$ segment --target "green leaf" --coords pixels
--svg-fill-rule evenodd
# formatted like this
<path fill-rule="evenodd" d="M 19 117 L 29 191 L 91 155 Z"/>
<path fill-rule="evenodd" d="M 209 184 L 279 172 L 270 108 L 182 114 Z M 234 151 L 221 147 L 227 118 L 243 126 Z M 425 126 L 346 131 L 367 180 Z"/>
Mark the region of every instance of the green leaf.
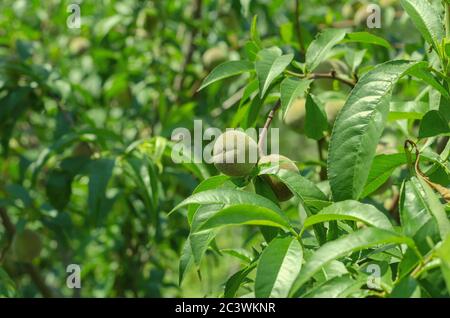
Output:
<path fill-rule="evenodd" d="M 258 44 L 257 44 L 253 41 L 249 41 L 245 43 L 244 48 L 247 58 L 251 61 L 255 61 L 257 57 L 257 55 L 260 50 L 260 48 Z"/>
<path fill-rule="evenodd" d="M 126 157 L 127 168 L 130 170 L 126 170 L 134 181 L 137 187 L 137 191 L 142 199 L 143 202 L 155 225 L 158 223 L 158 207 L 159 193 L 158 178 L 155 167 L 149 158 L 144 155 L 134 155 Z"/>
<path fill-rule="evenodd" d="M 16 287 L 14 282 L 2 268 L 0 266 L 0 298 L 7 297 L 15 297 L 16 291 Z"/>
<path fill-rule="evenodd" d="M 400 166 L 406 164 L 406 156 L 403 152 L 398 154 L 392 154 L 386 155 L 384 154 L 376 156 L 373 161 L 366 184 L 360 198 L 363 198 L 369 195 L 375 191 L 387 181 L 395 169 Z"/>
<path fill-rule="evenodd" d="M 238 225 L 259 225 L 277 227 L 284 229 L 291 229 L 289 222 L 284 215 L 267 208 L 250 204 L 238 204 L 223 208 L 206 220 L 197 231 L 201 231 L 225 226 Z"/>
<path fill-rule="evenodd" d="M 360 230 L 341 237 L 339 239 L 326 243 L 317 250 L 306 263 L 301 270 L 291 290 L 291 295 L 295 295 L 304 283 L 305 283 L 326 264 L 331 261 L 342 257 L 352 252 L 358 251 L 386 244 L 406 244 L 411 247 L 415 248 L 414 242 L 409 238 L 393 232 L 382 229 L 374 228 L 364 228 Z"/>
<path fill-rule="evenodd" d="M 444 115 L 438 110 L 431 110 L 424 115 L 420 124 L 419 133 L 419 138 L 424 138 L 436 136 L 443 134 L 450 134 L 450 123 L 446 120 Z"/>
<path fill-rule="evenodd" d="M 313 80 L 300 79 L 296 79 L 288 77 L 281 82 L 280 89 L 280 96 L 282 112 L 282 117 L 284 118 L 293 102 L 299 97 L 303 97 L 306 91 L 309 87 L 312 81 Z"/>
<path fill-rule="evenodd" d="M 264 168 L 258 173 L 261 175 L 272 175 L 276 177 L 281 181 L 298 197 L 299 197 L 303 204 L 314 212 L 321 210 L 322 208 L 331 204 L 328 200 L 327 196 L 311 181 L 297 173 L 284 169 L 280 169 L 276 166 L 273 166 L 269 168 Z"/>
<path fill-rule="evenodd" d="M 181 253 L 179 264 L 179 284 L 180 286 L 188 270 L 193 263 L 192 249 L 191 246 L 190 242 L 190 238 L 188 237 L 185 242 L 183 249 Z"/>
<path fill-rule="evenodd" d="M 404 182 L 401 189 L 400 203 L 399 208 L 401 224 L 404 234 L 412 238 L 420 228 L 431 219 L 432 215 L 430 212 L 428 205 L 424 198 L 425 194 L 421 185 L 416 177 Z"/>
<path fill-rule="evenodd" d="M 91 222 L 96 226 L 100 225 L 104 220 L 107 214 L 110 212 L 114 199 L 106 196 L 106 192 L 109 181 L 112 176 L 113 169 L 115 165 L 115 160 L 111 159 L 100 159 L 91 162 L 89 168 L 89 180 L 88 209 Z"/>
<path fill-rule="evenodd" d="M 299 241 L 292 237 L 287 237 L 283 238 L 277 238 L 272 241 L 263 252 L 258 263 L 255 282 L 255 296 L 259 298 L 284 298 L 288 296 L 290 287 L 300 271 L 303 258 L 303 251 Z"/>
<path fill-rule="evenodd" d="M 312 72 L 316 68 L 318 67 L 321 62 L 327 58 L 327 55 L 332 48 L 341 41 L 343 40 L 346 34 L 346 31 L 342 29 L 329 29 L 321 32 L 317 37 L 310 45 L 307 50 L 306 55 L 306 67 L 308 72 Z"/>
<path fill-rule="evenodd" d="M 336 120 L 331 137 L 328 162 L 328 174 L 334 200 L 339 201 L 350 199 L 358 199 L 362 193 L 368 177 L 377 145 L 383 131 L 389 111 L 389 104 L 394 85 L 408 70 L 421 64 L 413 62 L 397 60 L 387 62 L 377 66 L 369 72 L 363 75 L 351 93 Z"/>
<path fill-rule="evenodd" d="M 411 277 L 405 277 L 396 284 L 396 285 L 389 296 L 389 298 L 420 298 L 421 294 L 419 285 L 415 279 Z"/>
<path fill-rule="evenodd" d="M 323 138 L 325 133 L 328 129 L 328 122 L 327 117 L 324 108 L 314 95 L 308 94 L 305 106 L 306 110 L 305 123 L 305 134 L 306 136 L 315 140 L 319 140 Z"/>
<path fill-rule="evenodd" d="M 191 232 L 185 243 L 180 259 L 179 266 L 179 284 L 181 284 L 186 273 L 191 265 L 195 264 L 197 270 L 199 273 L 201 261 L 206 251 L 210 244 L 216 236 L 216 231 L 210 230 L 209 231 L 195 232 L 202 222 L 204 217 L 213 213 L 220 209 L 222 205 L 209 205 L 205 206 L 202 206 L 195 211 L 196 212 L 194 216 L 193 225 Z"/>
<path fill-rule="evenodd" d="M 293 59 L 293 54 L 281 55 L 282 53 L 279 48 L 273 47 L 274 48 L 264 49 L 259 52 L 255 64 L 255 69 L 258 77 L 260 90 L 260 97 L 264 96 L 267 90 L 274 79 L 284 71 L 286 67 L 290 64 Z"/>
<path fill-rule="evenodd" d="M 57 210 L 61 211 L 66 207 L 70 200 L 72 192 L 72 188 L 71 184 L 72 182 L 72 178 L 68 172 L 60 170 L 54 169 L 49 172 L 46 183 L 46 194 L 49 201 Z"/>
<path fill-rule="evenodd" d="M 449 295 L 450 293 L 450 236 L 449 234 L 437 251 L 437 254 L 441 261 L 441 270 L 445 280 L 447 287 Z"/>
<path fill-rule="evenodd" d="M 301 296 L 304 298 L 345 298 L 354 291 L 358 290 L 361 286 L 367 283 L 361 279 L 357 280 L 353 279 L 350 275 L 343 275 L 345 276 L 335 277 L 326 281 L 313 289 L 306 294 Z"/>
<path fill-rule="evenodd" d="M 259 87 L 259 83 L 257 79 L 254 79 L 248 83 L 245 88 L 239 105 L 239 108 L 241 108 L 243 104 L 247 101 L 247 99 L 251 98 L 252 94 L 256 93 L 258 91 Z"/>
<path fill-rule="evenodd" d="M 352 33 L 347 33 L 343 41 L 343 43 L 350 43 L 352 42 L 368 44 L 372 44 L 385 47 L 389 49 L 392 48 L 389 42 L 388 42 L 384 39 L 368 32 L 354 32 Z"/>
<path fill-rule="evenodd" d="M 389 121 L 408 119 L 422 119 L 425 114 L 429 110 L 429 106 L 428 102 L 414 101 L 408 101 L 406 102 L 394 102 L 390 103 L 390 110 L 388 118 Z"/>
<path fill-rule="evenodd" d="M 351 74 L 355 73 L 361 64 L 367 51 L 366 49 L 362 50 L 349 50 L 345 57 L 344 57 L 347 63 L 351 68 Z"/>
<path fill-rule="evenodd" d="M 189 236 L 190 246 L 192 250 L 192 254 L 194 262 L 198 269 L 200 266 L 201 260 L 210 244 L 216 235 L 216 231 L 204 231 L 196 233 L 191 233 Z"/>
<path fill-rule="evenodd" d="M 11 183 L 12 184 L 8 184 L 5 188 L 8 200 L 14 201 L 14 205 L 15 205 L 21 208 L 29 208 L 33 206 L 33 200 L 31 196 L 30 197 L 30 193 L 26 188 L 19 184 Z"/>
<path fill-rule="evenodd" d="M 445 211 L 444 205 L 440 201 L 435 193 L 425 181 L 420 178 L 419 177 L 419 181 L 422 187 L 424 195 L 423 197 L 425 206 L 427 210 L 435 219 L 437 223 L 439 229 L 440 235 L 442 240 L 445 240 L 450 233 L 450 222 Z"/>
<path fill-rule="evenodd" d="M 444 36 L 444 30 L 443 25 L 445 24 L 441 21 L 439 14 L 427 0 L 401 0 L 400 2 L 403 7 L 410 17 L 412 21 L 415 25 L 426 41 L 433 47 L 436 52 L 440 53 L 440 44 Z"/>
<path fill-rule="evenodd" d="M 281 213 L 283 212 L 280 209 L 276 204 L 269 200 L 259 195 L 249 192 L 241 191 L 237 190 L 223 189 L 217 189 L 215 190 L 209 190 L 196 193 L 192 195 L 183 201 L 174 208 L 170 213 L 172 213 L 182 207 L 191 204 L 198 204 L 202 205 L 215 204 L 231 205 L 242 204 L 265 207 L 265 208 Z"/>
<path fill-rule="evenodd" d="M 205 191 L 214 189 L 225 186 L 226 187 L 231 188 L 235 187 L 230 180 L 230 177 L 223 175 L 217 175 L 219 176 L 214 176 L 204 180 L 194 189 L 193 194 L 199 193 Z M 193 204 L 188 206 L 188 220 L 189 224 L 192 224 L 192 220 L 195 212 L 199 206 L 198 204 Z"/>
<path fill-rule="evenodd" d="M 393 231 L 392 225 L 387 216 L 373 206 L 371 205 L 361 203 L 357 201 L 348 200 L 335 203 L 325 208 L 314 215 L 310 216 L 305 220 L 302 232 L 307 228 L 315 224 L 332 221 L 343 220 L 349 220 L 362 222 L 370 226 Z"/>
<path fill-rule="evenodd" d="M 209 190 L 195 194 L 186 199 L 173 209 L 170 213 L 184 206 L 191 204 L 210 205 L 212 204 L 224 206 L 221 208 L 217 209 L 215 213 L 211 213 L 197 226 L 193 220 L 192 227 L 193 231 L 200 231 L 230 225 L 242 225 L 246 224 L 253 225 L 264 225 L 283 228 L 290 229 L 289 221 L 277 205 L 268 199 L 256 194 L 244 191 L 224 189 L 218 190 Z M 198 212 L 195 215 L 197 216 Z"/>
<path fill-rule="evenodd" d="M 261 41 L 260 36 L 258 30 L 258 25 L 257 20 L 258 22 L 258 17 L 259 16 L 255 15 L 252 20 L 251 29 L 250 31 L 251 39 L 258 47 L 261 47 Z"/>
<path fill-rule="evenodd" d="M 203 81 L 199 91 L 213 83 L 226 78 L 241 74 L 245 72 L 250 72 L 254 70 L 254 63 L 249 61 L 242 60 L 238 61 L 228 61 L 215 67 L 207 77 Z"/>
<path fill-rule="evenodd" d="M 198 163 L 193 162 L 192 157 L 188 154 L 183 151 L 179 152 L 174 149 L 175 142 L 168 142 L 164 150 L 164 156 L 172 160 L 176 159 L 179 162 L 181 162 L 183 167 L 189 171 L 191 171 L 198 179 L 203 180 L 209 178 L 210 174 L 207 167 L 205 163 L 202 162 Z M 197 158 L 194 158 L 194 162 Z"/>
<path fill-rule="evenodd" d="M 430 241 L 434 242 L 438 242 L 440 239 L 439 230 L 437 224 L 433 218 L 429 217 L 429 221 L 425 223 L 422 227 L 418 229 L 412 237 L 421 255 L 427 255 L 432 247 L 429 243 Z M 398 278 L 400 279 L 406 276 L 417 267 L 417 266 L 421 261 L 421 259 L 414 250 L 408 248 L 405 252 L 401 261 L 399 265 L 398 274 Z"/>
<path fill-rule="evenodd" d="M 443 96 L 448 99 L 450 96 L 449 92 L 447 90 L 431 72 L 429 69 L 425 68 L 412 68 L 408 73 L 408 74 L 421 80 L 428 84 L 435 89 Z"/>
<path fill-rule="evenodd" d="M 235 297 L 237 292 L 242 284 L 249 274 L 256 267 L 256 263 L 254 264 L 249 265 L 251 266 L 246 267 L 232 275 L 227 281 L 225 285 L 224 296 L 226 298 L 231 298 Z"/>
<path fill-rule="evenodd" d="M 251 257 L 252 259 L 251 253 L 246 250 L 241 248 L 242 249 L 222 249 L 219 251 L 223 254 L 226 254 L 234 257 L 237 259 L 238 259 L 245 264 L 250 264 L 252 261 Z"/>

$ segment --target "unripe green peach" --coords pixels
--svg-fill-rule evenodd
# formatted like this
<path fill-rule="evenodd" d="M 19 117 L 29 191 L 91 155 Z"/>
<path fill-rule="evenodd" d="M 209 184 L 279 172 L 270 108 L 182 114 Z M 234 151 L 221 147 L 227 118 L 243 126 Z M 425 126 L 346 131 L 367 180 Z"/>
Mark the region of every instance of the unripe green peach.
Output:
<path fill-rule="evenodd" d="M 13 240 L 12 246 L 15 257 L 18 261 L 25 262 L 29 263 L 39 256 L 42 248 L 42 244 L 40 236 L 36 232 L 26 229 L 21 232 L 16 234 Z"/>
<path fill-rule="evenodd" d="M 284 119 L 284 123 L 292 129 L 298 133 L 303 134 L 304 130 L 306 111 L 305 105 L 307 101 L 304 99 L 296 99 L 291 105 L 285 115 Z"/>
<path fill-rule="evenodd" d="M 218 47 L 213 47 L 205 51 L 202 57 L 202 61 L 204 66 L 206 70 L 211 70 L 220 64 L 226 61 L 228 57 L 227 50 L 225 47 L 221 47 L 217 46 Z"/>
<path fill-rule="evenodd" d="M 298 173 L 299 171 L 297 167 L 294 162 L 293 162 L 288 158 L 281 155 L 273 154 L 266 156 L 262 157 L 259 161 L 259 165 L 263 165 L 268 164 L 275 166 L 279 166 L 280 169 L 283 169 Z M 268 175 L 263 177 L 269 184 L 280 202 L 286 201 L 290 199 L 293 195 L 289 188 L 275 176 Z"/>
<path fill-rule="evenodd" d="M 219 136 L 216 141 L 213 148 L 213 162 L 216 168 L 221 172 L 226 175 L 234 177 L 240 177 L 249 175 L 257 163 L 258 148 L 256 142 L 250 137 L 241 131 L 233 130 L 232 131 L 228 131 Z"/>

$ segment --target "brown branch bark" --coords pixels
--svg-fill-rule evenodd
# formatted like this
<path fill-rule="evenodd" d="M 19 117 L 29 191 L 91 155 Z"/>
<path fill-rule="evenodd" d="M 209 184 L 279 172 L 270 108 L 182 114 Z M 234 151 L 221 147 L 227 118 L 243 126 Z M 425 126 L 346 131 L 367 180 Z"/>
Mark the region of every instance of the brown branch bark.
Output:
<path fill-rule="evenodd" d="M 25 264 L 25 269 L 31 278 L 33 282 L 42 295 L 42 296 L 46 298 L 50 298 L 54 297 L 52 290 L 47 286 L 43 278 L 39 272 L 36 268 L 36 267 L 31 264 Z"/>
<path fill-rule="evenodd" d="M 332 79 L 337 80 L 351 87 L 351 88 L 355 88 L 356 82 L 343 77 L 335 71 L 333 70 L 327 73 L 319 73 L 301 74 L 286 70 L 285 72 L 289 75 L 300 78 L 313 79 Z"/>
<path fill-rule="evenodd" d="M 332 71 L 328 73 L 313 73 L 311 74 L 306 78 L 311 79 L 334 79 L 339 81 L 353 88 L 356 84 L 354 81 L 350 80 L 347 79 L 341 76 L 334 71 Z"/>
<path fill-rule="evenodd" d="M 258 148 L 259 156 L 261 157 L 265 155 L 264 148 L 264 143 L 267 136 L 267 133 L 270 126 L 276 113 L 280 107 L 281 105 L 281 101 L 279 100 L 274 106 L 269 113 L 266 121 L 259 136 L 258 144 Z"/>
<path fill-rule="evenodd" d="M 175 77 L 174 84 L 174 90 L 177 95 L 181 90 L 183 88 L 186 77 L 187 66 L 188 67 L 192 60 L 193 55 L 195 51 L 195 39 L 198 33 L 198 28 L 194 27 L 188 36 L 188 40 L 187 51 L 181 69 L 180 73 Z M 201 19 L 202 4 L 202 0 L 193 0 L 193 21 L 197 21 Z M 178 96 L 177 99 L 178 101 Z"/>
<path fill-rule="evenodd" d="M 302 36 L 301 32 L 300 17 L 300 2 L 301 1 L 297 0 L 295 2 L 295 28 L 296 32 L 297 40 L 298 41 L 301 53 L 304 53 L 305 51 L 305 47 Z"/>
<path fill-rule="evenodd" d="M 15 227 L 12 223 L 4 208 L 0 208 L 0 218 L 4 226 L 7 238 L 7 243 L 5 247 L 2 250 L 0 254 L 0 262 L 2 261 L 10 247 L 12 242 L 13 237 L 15 233 Z"/>

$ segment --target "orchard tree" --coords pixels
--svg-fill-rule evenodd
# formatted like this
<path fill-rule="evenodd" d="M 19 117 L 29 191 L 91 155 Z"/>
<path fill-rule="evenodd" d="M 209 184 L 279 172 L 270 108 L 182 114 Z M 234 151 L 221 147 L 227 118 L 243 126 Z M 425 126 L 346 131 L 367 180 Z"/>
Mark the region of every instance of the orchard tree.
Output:
<path fill-rule="evenodd" d="M 306 47 L 304 55 L 286 47 L 266 46 L 258 34 L 257 17 L 253 21 L 250 40 L 245 44 L 247 55 L 244 59 L 226 62 L 213 69 L 203 82 L 201 89 L 230 77 L 245 73 L 248 79 L 236 115 L 249 126 L 256 124 L 253 113 L 262 114 L 261 105 L 269 99 L 273 103 L 260 138 L 264 138 L 275 115 L 299 133 L 318 142 L 320 154 L 319 175 L 308 178 L 289 158 L 277 154 L 267 155 L 260 151 L 259 165 L 253 166 L 250 162 L 215 165 L 222 174 L 202 181 L 192 195 L 179 204 L 174 210 L 186 209 L 191 230 L 180 260 L 180 282 L 191 264 L 199 269 L 204 253 L 210 248 L 222 258 L 224 253 L 214 241 L 222 228 L 235 225 L 257 226 L 265 241 L 253 247 L 250 256 L 234 248 L 225 252 L 239 259 L 243 266 L 225 282 L 224 296 L 279 297 L 379 297 L 448 296 L 450 289 L 449 263 L 450 243 L 449 201 L 449 165 L 450 145 L 448 141 L 450 116 L 449 83 L 449 4 L 442 2 L 445 20 L 427 0 L 402 0 L 401 4 L 425 41 L 424 55 L 398 57 L 379 64 L 359 68 L 365 57 L 365 51 L 354 52 L 351 48 L 355 42 L 375 46 L 377 50 L 392 50 L 391 45 L 384 39 L 367 32 L 351 32 L 344 29 L 324 29 L 307 47 L 303 41 L 298 47 Z M 377 154 L 383 132 L 401 120 L 403 132 L 393 153 Z M 344 102 L 318 99 L 313 92 L 325 82 L 351 88 Z M 402 100 L 401 93 L 413 82 L 419 82 L 426 90 L 412 101 Z M 394 195 L 389 210 L 377 203 L 376 196 L 392 187 L 391 178 L 395 178 L 397 191 L 389 191 Z M 331 68 L 330 57 L 337 55 L 338 45 L 349 66 L 344 73 L 336 67 Z M 245 152 L 251 152 L 256 143 L 241 133 L 238 141 L 245 145 Z M 300 216 L 286 212 L 286 199 L 300 206 Z M 222 138 L 234 136 L 227 132 L 215 142 L 222 152 Z M 226 153 L 233 156 L 234 148 Z"/>

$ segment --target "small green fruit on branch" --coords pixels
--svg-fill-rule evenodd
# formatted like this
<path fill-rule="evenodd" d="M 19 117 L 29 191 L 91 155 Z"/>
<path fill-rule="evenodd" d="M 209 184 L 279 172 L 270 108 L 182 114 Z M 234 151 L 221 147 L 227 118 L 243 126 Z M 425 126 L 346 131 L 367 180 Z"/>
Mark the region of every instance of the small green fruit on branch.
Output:
<path fill-rule="evenodd" d="M 261 157 L 265 155 L 264 148 L 264 143 L 266 139 L 268 130 L 271 124 L 276 113 L 281 106 L 281 100 L 279 100 L 274 106 L 269 113 L 266 121 L 263 127 L 259 136 L 258 147 L 259 156 Z"/>
<path fill-rule="evenodd" d="M 248 135 L 240 131 L 232 130 L 224 133 L 219 136 L 216 141 L 213 148 L 213 162 L 216 168 L 225 175 L 235 177 L 241 177 L 249 175 L 257 163 L 258 151 L 258 147 L 255 141 Z"/>

